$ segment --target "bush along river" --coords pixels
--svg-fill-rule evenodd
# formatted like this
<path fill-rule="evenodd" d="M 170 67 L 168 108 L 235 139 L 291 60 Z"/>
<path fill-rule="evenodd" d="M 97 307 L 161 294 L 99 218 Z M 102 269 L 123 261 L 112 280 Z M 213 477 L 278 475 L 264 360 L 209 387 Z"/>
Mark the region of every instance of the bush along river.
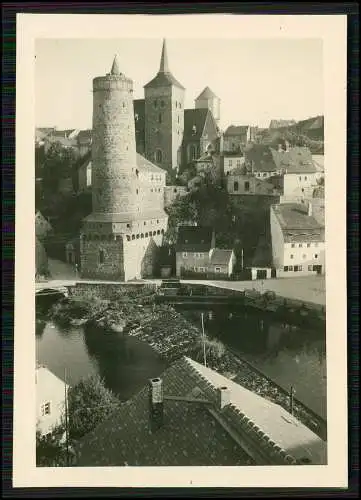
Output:
<path fill-rule="evenodd" d="M 253 313 L 232 311 L 224 307 L 209 311 L 176 309 L 164 304 L 155 304 L 155 292 L 140 287 L 136 290 L 130 290 L 125 287 L 104 297 L 95 292 L 85 291 L 79 296 L 47 301 L 44 297 L 37 304 L 36 345 L 38 362 L 46 365 L 62 379 L 66 368 L 68 384 L 74 385 L 82 379 L 97 373 L 104 379 L 105 385 L 122 400 L 128 399 L 145 385 L 150 378 L 160 375 L 172 361 L 183 355 L 187 355 L 203 363 L 202 318 L 206 337 L 206 357 L 207 365 L 262 396 L 279 404 L 289 411 L 291 403 L 294 415 L 326 440 L 326 373 L 325 332 L 304 330 L 284 324 L 279 324 Z M 295 391 L 291 398 L 291 386 Z"/>

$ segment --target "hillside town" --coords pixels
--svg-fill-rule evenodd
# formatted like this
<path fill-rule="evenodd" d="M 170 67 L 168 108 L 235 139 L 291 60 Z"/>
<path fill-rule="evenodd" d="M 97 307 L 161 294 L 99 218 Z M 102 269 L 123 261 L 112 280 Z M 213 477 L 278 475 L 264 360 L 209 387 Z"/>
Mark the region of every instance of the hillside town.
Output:
<path fill-rule="evenodd" d="M 37 297 L 60 293 L 65 296 L 51 305 L 41 328 L 50 321 L 71 327 L 100 327 L 117 335 L 148 344 L 166 363 L 137 385 L 138 390 L 118 399 L 112 388 L 104 386 L 101 377 L 71 385 L 63 374 L 55 373 L 40 359 L 36 368 L 37 410 L 37 462 L 38 466 L 181 465 L 284 465 L 327 463 L 325 428 L 326 416 L 305 401 L 295 399 L 293 390 L 252 369 L 252 365 L 214 339 L 205 339 L 204 310 L 211 330 L 214 315 L 232 321 L 241 307 L 247 320 L 247 294 L 256 296 L 250 307 L 260 312 L 256 320 L 262 333 L 271 313 L 287 331 L 297 328 L 323 329 L 325 314 L 324 292 L 325 258 L 325 183 L 323 115 L 299 121 L 275 117 L 266 129 L 241 121 L 221 129 L 222 100 L 205 83 L 190 110 L 184 108 L 186 90 L 172 72 L 166 43 L 163 39 L 158 70 L 150 82 L 144 82 L 144 99 L 133 99 L 133 80 L 123 73 L 117 55 L 102 76 L 93 75 L 93 128 L 60 130 L 56 127 L 37 127 L 35 131 L 35 212 Z M 186 317 L 177 309 L 191 303 L 201 311 L 201 330 L 195 312 Z M 91 330 L 86 338 L 88 352 L 99 348 Z M 111 357 L 112 348 L 105 354 L 93 354 L 97 360 Z M 107 411 L 93 407 L 90 415 L 85 408 L 96 403 Z M 122 347 L 129 362 L 129 347 Z M 318 297 L 313 302 L 311 288 Z"/>

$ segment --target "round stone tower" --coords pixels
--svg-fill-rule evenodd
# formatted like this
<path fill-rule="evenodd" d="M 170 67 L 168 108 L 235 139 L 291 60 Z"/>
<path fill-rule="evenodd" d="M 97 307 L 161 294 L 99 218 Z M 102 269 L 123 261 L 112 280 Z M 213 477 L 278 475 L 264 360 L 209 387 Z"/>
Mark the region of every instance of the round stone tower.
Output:
<path fill-rule="evenodd" d="M 116 55 L 110 73 L 93 79 L 93 131 L 92 154 L 92 202 L 93 214 L 124 214 L 136 212 L 137 204 L 137 182 L 135 129 L 133 103 L 133 81 L 125 76 L 120 71 Z"/>

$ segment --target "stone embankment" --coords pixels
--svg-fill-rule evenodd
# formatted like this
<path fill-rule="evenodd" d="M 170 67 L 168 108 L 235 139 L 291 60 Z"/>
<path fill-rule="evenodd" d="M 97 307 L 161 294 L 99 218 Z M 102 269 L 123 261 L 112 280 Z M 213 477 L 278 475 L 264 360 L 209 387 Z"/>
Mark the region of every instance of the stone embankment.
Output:
<path fill-rule="evenodd" d="M 76 287 L 75 292 L 70 298 L 57 305 L 55 310 L 63 319 L 64 313 L 71 314 L 77 311 L 75 318 L 79 318 L 79 304 L 81 308 L 81 314 L 88 314 L 99 329 L 99 334 L 108 334 L 133 336 L 147 343 L 169 363 L 186 354 L 199 361 L 202 359 L 202 333 L 199 328 L 170 306 L 155 304 L 154 287 L 100 287 L 90 292 L 89 287 Z M 219 342 L 214 342 L 206 338 L 207 354 L 207 365 L 218 372 L 260 395 L 290 411 L 290 395 L 236 354 Z M 294 398 L 293 403 L 293 412 L 296 417 L 323 439 L 326 439 L 326 422 Z M 57 319 L 53 311 L 53 320 Z"/>

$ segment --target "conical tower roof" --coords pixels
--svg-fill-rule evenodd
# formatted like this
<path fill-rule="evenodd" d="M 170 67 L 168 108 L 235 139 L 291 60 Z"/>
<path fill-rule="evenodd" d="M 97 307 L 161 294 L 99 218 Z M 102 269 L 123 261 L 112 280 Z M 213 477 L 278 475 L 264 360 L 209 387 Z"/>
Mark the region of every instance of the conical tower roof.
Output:
<path fill-rule="evenodd" d="M 159 87 L 165 87 L 173 85 L 182 89 L 185 89 L 175 78 L 170 71 L 168 61 L 167 49 L 166 40 L 164 39 L 163 41 L 161 57 L 159 70 L 157 76 L 144 86 L 144 88 L 150 87 L 154 88 Z"/>
<path fill-rule="evenodd" d="M 205 99 L 210 99 L 215 98 L 217 97 L 211 89 L 207 86 L 201 93 L 197 98 L 196 100 Z"/>
<path fill-rule="evenodd" d="M 119 75 L 122 73 L 120 73 L 118 57 L 119 56 L 115 55 L 112 65 L 111 71 L 111 75 Z"/>
<path fill-rule="evenodd" d="M 163 43 L 161 57 L 159 73 L 169 73 L 168 59 L 167 50 L 166 41 L 167 40 L 163 39 Z"/>

